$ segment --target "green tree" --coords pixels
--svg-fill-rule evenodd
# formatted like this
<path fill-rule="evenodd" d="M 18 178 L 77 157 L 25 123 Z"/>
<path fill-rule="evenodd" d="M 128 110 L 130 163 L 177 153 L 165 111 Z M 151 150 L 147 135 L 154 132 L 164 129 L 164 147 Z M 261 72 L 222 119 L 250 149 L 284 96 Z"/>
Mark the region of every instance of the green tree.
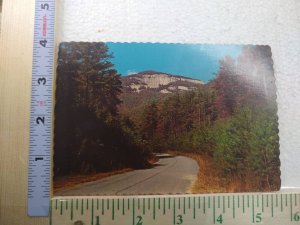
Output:
<path fill-rule="evenodd" d="M 245 172 L 245 168 L 249 168 L 246 158 L 249 151 L 249 141 L 251 137 L 251 134 L 253 122 L 253 112 L 248 108 L 243 108 L 233 117 L 227 121 L 220 124 L 218 128 L 217 127 L 216 147 L 215 157 L 221 168 L 230 173 L 235 174 L 241 174 Z"/>
<path fill-rule="evenodd" d="M 157 127 L 158 121 L 158 110 L 157 105 L 155 101 L 153 101 L 148 104 L 145 107 L 143 114 L 143 118 L 141 124 L 141 129 L 142 133 L 146 136 L 144 137 L 148 139 L 153 139 L 153 138 L 155 135 Z"/>
<path fill-rule="evenodd" d="M 108 53 L 108 47 L 103 43 L 73 43 L 62 43 L 60 49 L 61 52 L 67 51 L 67 61 L 76 62 L 77 64 L 75 73 L 73 77 L 76 83 L 76 103 L 81 106 L 86 106 L 96 111 L 99 115 L 108 116 L 117 114 L 117 106 L 120 102 L 118 95 L 120 94 L 122 86 L 121 85 L 120 77 L 117 72 L 113 67 L 114 65 L 109 61 L 112 57 L 112 55 Z M 59 66 L 65 66 L 59 64 Z"/>
<path fill-rule="evenodd" d="M 257 113 L 256 118 L 253 124 L 253 128 L 251 138 L 249 141 L 251 151 L 247 158 L 250 169 L 255 172 L 255 176 L 263 178 L 260 181 L 260 186 L 266 186 L 270 190 L 278 189 L 280 187 L 280 183 L 278 178 L 280 175 L 280 171 L 279 164 L 280 166 L 279 155 L 279 148 L 278 125 L 276 113 L 276 107 L 270 105 Z"/>
<path fill-rule="evenodd" d="M 54 158 L 54 171 L 55 175 L 64 174 L 72 172 L 82 172 L 86 173 L 96 171 L 111 170 L 124 167 L 133 167 L 145 166 L 147 162 L 148 153 L 143 150 L 136 142 L 130 133 L 123 128 L 118 115 L 119 95 L 121 91 L 121 83 L 120 78 L 110 61 L 112 55 L 108 53 L 108 47 L 103 43 L 81 43 L 71 42 L 60 44 L 57 72 L 55 117 Z"/>
<path fill-rule="evenodd" d="M 266 107 L 258 109 L 245 108 L 239 109 L 233 117 L 222 123 L 216 126 L 216 146 L 214 156 L 217 164 L 224 172 L 233 176 L 237 176 L 241 179 L 245 179 L 251 174 L 253 179 L 252 182 L 258 186 L 256 186 L 257 190 L 272 190 L 279 187 L 278 178 L 280 173 L 279 170 L 279 162 L 278 127 L 276 114 L 274 113 L 276 108 L 267 106 Z"/>

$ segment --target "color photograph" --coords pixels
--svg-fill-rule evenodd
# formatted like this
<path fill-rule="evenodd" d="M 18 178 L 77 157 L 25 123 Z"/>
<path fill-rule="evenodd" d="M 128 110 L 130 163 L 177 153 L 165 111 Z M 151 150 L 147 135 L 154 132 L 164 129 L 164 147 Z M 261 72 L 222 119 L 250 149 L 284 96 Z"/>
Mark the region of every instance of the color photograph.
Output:
<path fill-rule="evenodd" d="M 55 196 L 116 195 L 135 195 L 246 192 L 257 192 L 276 191 L 280 189 L 280 170 L 278 124 L 275 81 L 271 48 L 263 45 L 215 45 L 197 44 L 90 42 L 61 42 L 59 48 L 56 77 L 54 132 L 53 192 Z"/>

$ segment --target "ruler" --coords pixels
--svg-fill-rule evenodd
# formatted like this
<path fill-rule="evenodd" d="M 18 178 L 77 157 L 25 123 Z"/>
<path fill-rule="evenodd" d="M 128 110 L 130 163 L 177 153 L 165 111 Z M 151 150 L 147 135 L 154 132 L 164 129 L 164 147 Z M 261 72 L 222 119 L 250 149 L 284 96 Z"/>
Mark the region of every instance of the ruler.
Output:
<path fill-rule="evenodd" d="M 47 216 L 49 212 L 50 190 L 51 159 L 52 127 L 52 86 L 53 74 L 54 52 L 55 10 L 55 0 L 36 0 L 35 5 L 35 15 L 33 57 L 32 80 L 31 112 L 30 121 L 30 133 L 29 156 L 28 189 L 28 216 Z"/>
<path fill-rule="evenodd" d="M 97 225 L 145 225 L 149 224 L 162 225 L 195 225 L 203 224 L 207 225 L 214 224 L 236 225 L 245 224 L 278 224 L 283 225 L 296 224 L 300 224 L 300 193 L 246 193 L 247 194 L 187 195 L 160 196 L 120 197 L 60 197 L 51 199 L 50 212 L 50 225 L 64 225 L 69 224 L 80 225 L 84 224 Z"/>

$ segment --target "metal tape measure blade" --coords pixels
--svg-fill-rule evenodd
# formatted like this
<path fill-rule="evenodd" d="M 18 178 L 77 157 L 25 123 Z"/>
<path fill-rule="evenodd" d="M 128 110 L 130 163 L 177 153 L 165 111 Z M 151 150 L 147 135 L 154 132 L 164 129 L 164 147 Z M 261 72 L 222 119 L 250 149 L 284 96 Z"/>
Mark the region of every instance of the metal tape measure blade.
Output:
<path fill-rule="evenodd" d="M 41 1 L 43 0 L 36 0 L 35 5 L 34 43 L 33 48 L 32 85 L 31 107 L 30 126 L 29 160 L 28 187 L 28 216 L 48 216 L 49 211 L 50 191 L 51 158 L 52 128 L 52 92 L 53 70 L 54 56 L 55 0 Z"/>

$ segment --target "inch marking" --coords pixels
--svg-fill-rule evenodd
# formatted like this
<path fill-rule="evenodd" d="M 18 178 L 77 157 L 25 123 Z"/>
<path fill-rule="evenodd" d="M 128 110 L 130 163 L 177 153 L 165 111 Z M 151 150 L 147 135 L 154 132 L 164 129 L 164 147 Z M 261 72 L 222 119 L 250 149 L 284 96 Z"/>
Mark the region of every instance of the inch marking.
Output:
<path fill-rule="evenodd" d="M 37 157 L 36 156 L 35 161 L 44 160 L 44 158 L 42 157 Z"/>

